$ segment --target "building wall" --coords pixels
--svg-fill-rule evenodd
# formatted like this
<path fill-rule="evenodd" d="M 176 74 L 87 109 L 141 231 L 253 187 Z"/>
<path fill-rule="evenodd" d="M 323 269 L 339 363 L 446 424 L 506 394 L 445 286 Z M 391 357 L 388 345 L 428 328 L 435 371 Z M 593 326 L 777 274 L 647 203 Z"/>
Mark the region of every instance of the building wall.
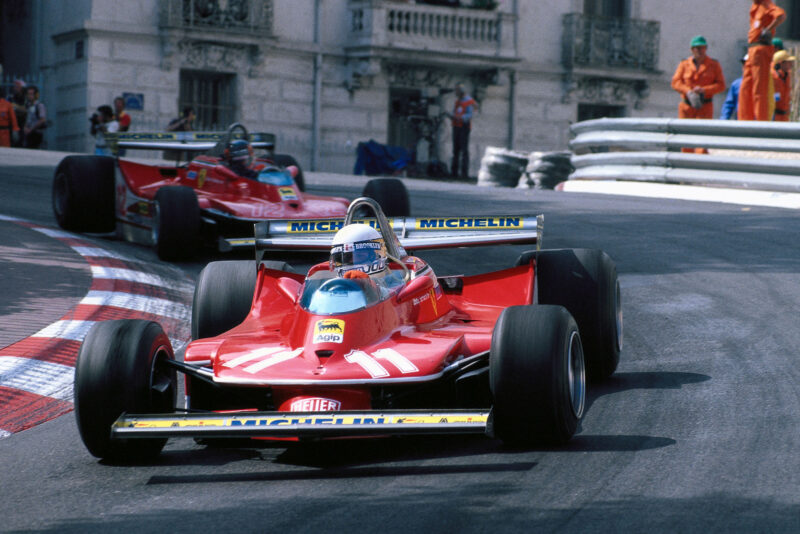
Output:
<path fill-rule="evenodd" d="M 355 88 L 349 75 L 353 67 L 345 54 L 352 23 L 348 0 L 273 0 L 273 37 L 256 41 L 254 49 L 223 48 L 219 54 L 196 54 L 160 30 L 158 0 L 73 0 L 66 2 L 31 0 L 25 27 L 40 28 L 43 38 L 36 43 L 28 61 L 41 69 L 45 82 L 43 97 L 54 123 L 46 135 L 49 148 L 90 152 L 93 145 L 86 119 L 101 104 L 111 104 L 114 97 L 124 92 L 144 94 L 144 111 L 131 111 L 134 131 L 161 130 L 178 112 L 180 70 L 186 68 L 234 73 L 238 118 L 252 130 L 275 132 L 279 151 L 293 154 L 305 168 L 311 165 L 314 149 L 315 60 L 320 56 L 319 170 L 351 172 L 357 143 L 371 139 L 386 143 L 389 121 L 389 92 L 393 82 L 384 62 Z M 502 0 L 500 10 L 518 15 L 515 37 L 518 62 L 502 66 L 494 84 L 476 88 L 480 102 L 471 139 L 471 172 L 475 174 L 486 146 L 506 146 L 523 151 L 565 149 L 569 125 L 577 119 L 579 104 L 592 102 L 572 87 L 562 64 L 563 15 L 582 10 L 583 0 L 528 1 Z M 636 98 L 621 102 L 628 116 L 675 117 L 679 97 L 668 85 L 678 62 L 690 54 L 688 43 L 693 36 L 701 33 L 710 41 L 709 54 L 721 61 L 728 83 L 740 75 L 741 45 L 747 29 L 748 1 L 722 8 L 716 3 L 700 3 L 690 0 L 629 0 L 632 18 L 660 21 L 660 48 L 657 72 L 648 74 L 647 90 Z M 447 120 L 441 129 L 440 158 L 449 163 L 450 134 Z M 450 84 L 465 72 L 455 61 L 450 77 L 441 77 L 441 85 Z M 320 44 L 315 43 L 314 18 L 318 7 Z M 446 111 L 452 107 L 452 94 L 445 94 L 440 103 Z M 76 57 L 76 42 L 83 41 L 83 57 Z M 714 98 L 718 110 L 725 95 Z"/>

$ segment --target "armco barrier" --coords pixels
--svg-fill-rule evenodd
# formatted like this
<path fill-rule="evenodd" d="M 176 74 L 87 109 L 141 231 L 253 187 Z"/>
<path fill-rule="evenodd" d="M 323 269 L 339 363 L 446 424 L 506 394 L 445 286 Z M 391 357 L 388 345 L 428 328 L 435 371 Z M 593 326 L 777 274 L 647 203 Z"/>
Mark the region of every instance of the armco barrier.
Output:
<path fill-rule="evenodd" d="M 666 119 L 600 119 L 578 123 L 571 127 L 573 137 L 569 147 L 576 153 L 605 150 L 601 153 L 573 155 L 572 164 L 576 169 L 569 179 L 628 180 L 673 183 L 708 184 L 788 192 L 800 192 L 800 159 L 773 159 L 680 153 L 675 151 L 683 147 L 800 153 L 800 124 L 745 121 Z M 648 150 L 645 152 L 629 152 L 632 150 Z"/>

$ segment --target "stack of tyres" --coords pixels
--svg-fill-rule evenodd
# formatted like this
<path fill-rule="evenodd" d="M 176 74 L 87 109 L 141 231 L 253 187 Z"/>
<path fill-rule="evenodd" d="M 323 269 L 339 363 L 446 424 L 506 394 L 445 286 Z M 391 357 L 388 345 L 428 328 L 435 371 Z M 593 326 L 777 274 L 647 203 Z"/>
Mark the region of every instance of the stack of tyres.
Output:
<path fill-rule="evenodd" d="M 494 147 L 487 147 L 483 156 L 478 176 L 478 185 L 485 186 L 517 187 L 521 177 L 528 164 L 528 158 L 522 154 L 502 148 Z"/>

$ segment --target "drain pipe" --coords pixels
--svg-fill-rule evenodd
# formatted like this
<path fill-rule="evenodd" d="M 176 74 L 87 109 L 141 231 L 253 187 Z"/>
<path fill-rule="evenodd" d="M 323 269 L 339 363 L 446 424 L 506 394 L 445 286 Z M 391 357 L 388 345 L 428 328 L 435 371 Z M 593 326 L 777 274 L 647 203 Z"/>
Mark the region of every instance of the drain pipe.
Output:
<path fill-rule="evenodd" d="M 312 130 L 311 171 L 318 171 L 320 164 L 321 124 L 320 126 L 321 114 L 322 72 L 323 57 L 321 50 L 321 39 L 320 34 L 321 20 L 321 0 L 315 0 L 314 15 L 314 41 L 315 49 L 313 71 L 313 86 L 312 119 Z"/>
<path fill-rule="evenodd" d="M 510 150 L 514 150 L 515 138 L 516 92 L 517 72 L 513 68 L 509 70 L 509 92 L 508 96 L 509 100 L 509 114 L 507 123 L 508 127 L 507 137 L 507 146 Z M 514 17 L 513 44 L 514 55 L 517 55 L 518 45 L 518 30 L 519 8 L 518 0 L 514 0 L 512 9 Z"/>

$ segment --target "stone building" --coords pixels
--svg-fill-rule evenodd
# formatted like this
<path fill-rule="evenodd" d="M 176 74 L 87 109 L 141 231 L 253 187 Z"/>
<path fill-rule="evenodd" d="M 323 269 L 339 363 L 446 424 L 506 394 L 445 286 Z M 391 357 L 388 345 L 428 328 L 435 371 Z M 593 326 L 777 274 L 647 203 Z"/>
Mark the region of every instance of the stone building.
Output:
<path fill-rule="evenodd" d="M 4 0 L 0 5 L 0 59 L 7 73 L 39 78 L 52 123 L 45 136 L 49 149 L 91 151 L 87 117 L 98 107 L 125 93 L 133 120 L 132 131 L 162 130 L 185 104 L 197 109 L 196 129 L 222 128 L 237 120 L 252 130 L 275 132 L 280 152 L 292 153 L 306 168 L 336 172 L 352 171 L 357 143 L 371 139 L 414 149 L 421 164 L 436 158 L 450 162 L 450 125 L 440 114 L 453 108 L 453 84 L 461 80 L 480 104 L 471 139 L 471 170 L 475 174 L 485 146 L 504 146 L 523 151 L 565 149 L 571 122 L 603 116 L 676 116 L 678 97 L 670 88 L 670 79 L 679 61 L 690 54 L 689 41 L 699 33 L 709 39 L 709 54 L 721 61 L 729 83 L 742 74 L 739 62 L 748 24 L 749 1 L 639 0 L 104 0 Z M 800 0 L 777 0 L 791 16 L 780 32 L 784 38 L 800 37 Z M 724 94 L 714 100 L 719 110 Z"/>

